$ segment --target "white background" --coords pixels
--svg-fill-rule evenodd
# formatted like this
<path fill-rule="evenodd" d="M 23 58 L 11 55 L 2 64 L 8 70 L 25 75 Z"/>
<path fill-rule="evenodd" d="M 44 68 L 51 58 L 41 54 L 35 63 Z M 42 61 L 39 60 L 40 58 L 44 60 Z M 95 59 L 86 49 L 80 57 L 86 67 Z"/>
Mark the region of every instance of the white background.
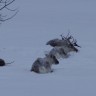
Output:
<path fill-rule="evenodd" d="M 7 62 L 16 61 L 12 64 L 10 64 L 3 67 L 0 67 L 0 96 L 96 96 L 96 1 L 94 0 L 16 0 L 11 6 L 11 8 L 16 8 L 16 6 L 19 10 L 19 13 L 12 19 L 6 22 L 2 23 L 2 25 L 0 25 L 0 58 L 4 59 Z M 50 50 L 51 48 L 52 47 L 46 45 L 46 42 L 51 39 L 58 38 L 60 38 L 60 35 L 63 34 L 66 36 L 68 34 L 68 30 L 70 30 L 70 34 L 75 38 L 77 39 L 78 43 L 82 48 L 79 48 L 79 52 L 77 53 L 71 53 L 71 56 L 67 59 L 61 59 L 59 65 L 53 66 L 54 71 L 53 73 L 43 74 L 37 74 L 33 72 L 30 72 L 31 67 L 36 58 L 40 57 L 44 57 L 44 52 Z"/>

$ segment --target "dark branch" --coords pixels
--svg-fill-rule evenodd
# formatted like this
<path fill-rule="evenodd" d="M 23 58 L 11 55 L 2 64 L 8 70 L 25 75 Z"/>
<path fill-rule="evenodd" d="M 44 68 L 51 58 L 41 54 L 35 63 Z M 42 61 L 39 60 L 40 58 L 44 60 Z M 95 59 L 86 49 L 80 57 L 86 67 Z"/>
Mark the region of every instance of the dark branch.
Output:
<path fill-rule="evenodd" d="M 0 9 L 1 10 L 13 3 L 15 0 L 13 0 L 8 3 L 7 0 L 4 2 L 3 2 L 5 5 L 1 8 Z M 2 1 L 0 2 L 2 3 Z"/>
<path fill-rule="evenodd" d="M 4 22 L 5 21 L 13 18 L 18 12 L 18 10 L 16 9 L 11 9 L 7 7 L 12 4 L 15 0 L 0 0 L 1 8 L 0 9 L 0 22 Z M 15 13 L 9 17 L 6 16 L 8 15 L 3 16 L 3 14 L 1 12 L 3 12 L 4 9 L 7 9 L 9 11 L 14 11 Z"/>
<path fill-rule="evenodd" d="M 16 11 L 18 9 L 11 9 L 7 7 L 5 7 L 7 10 L 12 11 Z"/>
<path fill-rule="evenodd" d="M 4 19 L 5 18 L 2 18 L 6 16 L 0 17 L 0 21 L 3 22 L 13 18 L 15 15 L 16 17 L 16 14 L 20 11 L 16 11 L 18 12 L 15 12 L 15 14 L 8 18 Z"/>

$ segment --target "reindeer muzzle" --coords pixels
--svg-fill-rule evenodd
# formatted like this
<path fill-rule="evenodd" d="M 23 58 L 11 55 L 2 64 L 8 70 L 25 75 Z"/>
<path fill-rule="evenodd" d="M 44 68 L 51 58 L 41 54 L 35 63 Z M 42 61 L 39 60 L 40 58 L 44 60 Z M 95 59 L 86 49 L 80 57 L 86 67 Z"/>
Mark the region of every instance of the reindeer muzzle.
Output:
<path fill-rule="evenodd" d="M 60 63 L 59 62 L 57 59 L 55 63 L 56 65 Z"/>

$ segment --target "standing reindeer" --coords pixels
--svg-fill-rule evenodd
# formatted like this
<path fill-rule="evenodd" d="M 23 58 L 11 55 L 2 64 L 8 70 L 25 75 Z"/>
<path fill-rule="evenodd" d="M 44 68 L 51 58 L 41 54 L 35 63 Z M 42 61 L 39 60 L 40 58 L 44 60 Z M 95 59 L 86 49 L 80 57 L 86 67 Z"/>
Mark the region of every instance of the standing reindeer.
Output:
<path fill-rule="evenodd" d="M 32 71 L 36 72 L 37 73 L 46 73 L 53 72 L 52 67 L 51 69 L 52 64 L 56 64 L 54 65 L 59 64 L 59 62 L 54 55 L 46 54 L 47 55 L 43 58 L 37 58 L 33 64 L 31 70 Z"/>

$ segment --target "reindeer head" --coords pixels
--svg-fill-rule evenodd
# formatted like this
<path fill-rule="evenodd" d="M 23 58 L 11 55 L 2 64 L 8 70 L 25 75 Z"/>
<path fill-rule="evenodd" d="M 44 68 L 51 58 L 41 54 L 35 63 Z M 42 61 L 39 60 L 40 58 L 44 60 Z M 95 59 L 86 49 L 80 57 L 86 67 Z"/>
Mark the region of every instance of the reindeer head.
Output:
<path fill-rule="evenodd" d="M 71 43 L 68 44 L 68 48 L 71 52 L 72 51 L 78 52 L 78 49 Z"/>
<path fill-rule="evenodd" d="M 73 38 L 74 37 L 70 35 L 70 37 L 68 32 L 68 34 L 65 38 L 63 35 L 60 35 L 62 39 L 63 40 L 67 42 L 68 43 L 70 43 L 74 46 L 81 47 L 77 44 L 77 40 Z M 71 40 L 72 40 L 72 41 L 71 42 Z"/>
<path fill-rule="evenodd" d="M 73 51 L 78 52 L 78 49 L 74 46 L 80 47 L 77 43 L 76 39 L 72 38 L 74 37 L 70 35 L 69 37 L 69 34 L 65 37 L 61 35 L 61 37 L 63 41 L 63 42 L 67 42 L 65 44 L 66 48 L 70 51 Z"/>

